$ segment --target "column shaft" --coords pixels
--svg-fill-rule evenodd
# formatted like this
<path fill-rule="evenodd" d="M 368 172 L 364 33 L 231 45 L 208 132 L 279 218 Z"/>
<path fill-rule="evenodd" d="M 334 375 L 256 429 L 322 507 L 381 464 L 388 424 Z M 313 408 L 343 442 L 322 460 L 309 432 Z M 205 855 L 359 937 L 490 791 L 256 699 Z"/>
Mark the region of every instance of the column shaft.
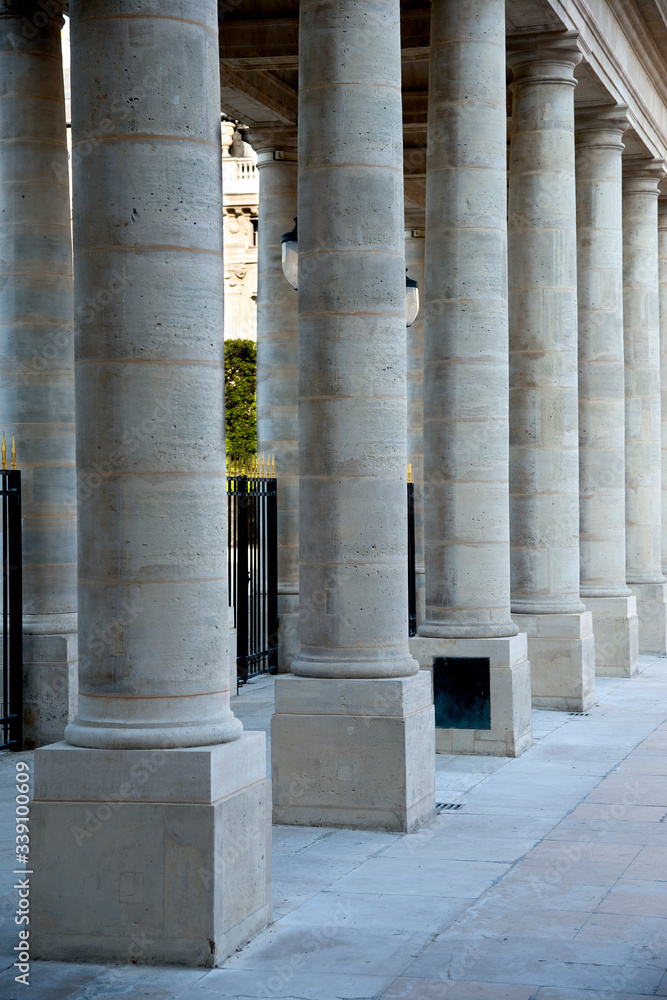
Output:
<path fill-rule="evenodd" d="M 667 198 L 661 198 L 658 203 L 659 298 L 660 337 L 661 363 L 661 437 L 662 459 L 662 569 L 663 575 L 667 575 Z"/>
<path fill-rule="evenodd" d="M 574 33 L 556 32 L 522 41 L 508 61 L 514 72 L 510 161 L 509 208 L 510 395 L 510 463 L 512 558 L 512 609 L 517 623 L 528 632 L 534 702 L 548 707 L 583 710 L 592 700 L 594 679 L 592 621 L 579 598 L 579 524 L 577 331 L 577 265 L 574 130 L 574 69 L 581 58 Z"/>
<path fill-rule="evenodd" d="M 27 748 L 60 739 L 76 703 L 76 485 L 75 477 L 72 260 L 68 163 L 61 46 L 62 4 L 52 4 L 55 13 L 47 14 L 35 1 L 0 5 L 0 139 L 3 159 L 0 192 L 0 327 L 2 334 L 0 365 L 0 433 L 15 437 L 23 485 L 25 740 Z"/>
<path fill-rule="evenodd" d="M 661 418 L 659 284 L 658 261 L 658 185 L 664 171 L 663 161 L 630 159 L 624 163 L 623 190 L 625 371 L 626 405 L 626 537 L 627 581 L 638 600 L 640 653 L 666 653 L 667 649 L 667 612 L 665 578 L 662 573 Z"/>
<path fill-rule="evenodd" d="M 426 614 L 410 647 L 422 665 L 433 670 L 436 707 L 436 746 L 443 751 L 517 755 L 531 745 L 530 668 L 526 655 L 526 640 L 510 617 L 508 380 L 506 55 L 504 0 L 478 0 L 474 5 L 434 0 L 431 9 L 426 207 L 424 382 L 424 453 Z"/>
<path fill-rule="evenodd" d="M 297 675 L 369 677 L 408 676 L 418 669 L 407 649 L 406 404 L 405 266 L 401 143 L 402 127 L 398 3 L 362 3 L 358 0 L 310 0 L 301 10 L 299 169 L 299 345 L 300 593 L 309 597 L 301 603 L 301 652 L 291 667 Z M 378 38 L 366 27 L 363 47 L 343 30 L 347 21 L 366 25 L 366 8 Z M 342 140 L 342 128 L 355 137 L 352 146 Z"/>
<path fill-rule="evenodd" d="M 238 737 L 242 726 L 230 713 L 227 653 L 226 481 L 223 420 L 222 235 L 219 120 L 213 111 L 219 99 L 214 0 L 199 4 L 170 2 L 175 17 L 153 15 L 144 1 L 136 17 L 128 18 L 129 0 L 99 6 L 79 3 L 72 18 L 72 59 L 76 329 L 77 460 L 79 511 L 80 681 L 79 714 L 65 735 L 70 743 L 86 746 L 139 747 L 213 744 Z M 178 76 L 184 52 L 199 66 L 196 73 Z M 132 103 L 118 98 L 132 92 Z"/>
<path fill-rule="evenodd" d="M 417 625 L 423 620 L 425 613 L 424 564 L 424 492 L 423 469 L 423 408 L 424 310 L 421 304 L 418 316 L 407 332 L 407 403 L 408 421 L 407 425 L 408 461 L 412 467 L 414 490 L 415 547 L 417 615 Z M 423 222 L 413 229 L 406 228 L 405 239 L 405 251 L 407 274 L 419 283 L 420 297 L 423 303 L 425 242 Z"/>
<path fill-rule="evenodd" d="M 432 6 L 430 71 L 425 298 L 424 429 L 425 526 L 426 616 L 419 635 L 486 637 L 517 634 L 509 611 L 510 575 L 509 551 L 506 140 L 504 9 L 502 0 L 487 0 L 470 6 L 440 2 Z"/>
<path fill-rule="evenodd" d="M 577 117 L 576 154 L 579 351 L 579 426 L 581 594 L 593 615 L 597 674 L 631 676 L 638 668 L 638 626 L 635 600 L 625 582 L 625 402 L 623 324 L 622 134 L 628 125 L 625 107 L 584 109 Z"/>
<path fill-rule="evenodd" d="M 218 16 L 215 0 L 71 0 L 75 256 L 77 467 L 79 479 L 79 582 L 82 642 L 80 715 L 66 730 L 67 741 L 36 751 L 31 827 L 35 874 L 30 917 L 35 957 L 56 960 L 216 966 L 271 922 L 270 785 L 266 778 L 265 733 L 243 733 L 228 704 L 225 430 L 224 426 L 222 213 Z"/>
<path fill-rule="evenodd" d="M 292 228 L 292 219 L 297 215 L 297 162 L 295 129 L 250 129 L 249 140 L 258 154 L 259 192 L 257 326 L 257 417 L 258 451 L 275 455 L 278 490 L 278 563 L 279 671 L 288 672 L 298 651 L 299 545 L 298 534 L 298 414 L 297 349 L 298 305 L 297 294 L 285 279 L 282 270 L 281 235 Z"/>
<path fill-rule="evenodd" d="M 433 718 L 430 679 L 409 654 L 407 628 L 407 525 L 406 480 L 407 448 L 405 278 L 399 0 L 302 0 L 300 5 L 299 174 L 299 469 L 300 653 L 291 666 L 295 676 L 278 677 L 271 737 L 275 822 L 411 830 L 433 813 L 435 788 Z"/>

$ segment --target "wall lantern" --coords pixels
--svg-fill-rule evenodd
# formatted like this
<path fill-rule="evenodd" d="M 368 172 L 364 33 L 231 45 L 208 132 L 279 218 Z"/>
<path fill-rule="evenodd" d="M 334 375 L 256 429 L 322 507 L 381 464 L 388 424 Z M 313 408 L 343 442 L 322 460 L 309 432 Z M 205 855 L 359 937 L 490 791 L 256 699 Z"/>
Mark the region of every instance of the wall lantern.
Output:
<path fill-rule="evenodd" d="M 298 289 L 298 257 L 299 253 L 298 244 L 297 218 L 294 218 L 294 229 L 281 235 L 282 253 L 282 267 L 284 276 L 294 289 Z M 419 311 L 419 293 L 417 281 L 406 276 L 406 327 L 410 327 L 414 323 Z"/>
<path fill-rule="evenodd" d="M 294 218 L 294 228 L 289 232 L 285 233 L 281 236 L 282 250 L 282 268 L 285 277 L 294 289 L 296 290 L 298 286 L 298 249 L 297 218 Z"/>
<path fill-rule="evenodd" d="M 419 291 L 418 282 L 406 275 L 406 328 L 410 327 L 416 319 L 419 311 Z"/>

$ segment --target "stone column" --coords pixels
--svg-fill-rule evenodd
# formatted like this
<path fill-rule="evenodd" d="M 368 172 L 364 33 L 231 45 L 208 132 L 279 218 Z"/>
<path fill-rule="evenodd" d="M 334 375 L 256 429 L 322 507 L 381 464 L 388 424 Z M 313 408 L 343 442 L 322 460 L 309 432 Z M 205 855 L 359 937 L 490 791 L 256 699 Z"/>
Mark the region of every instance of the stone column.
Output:
<path fill-rule="evenodd" d="M 525 634 L 520 636 L 510 614 L 507 241 L 505 13 L 503 0 L 480 0 L 472 5 L 436 0 L 432 3 L 429 85 L 426 237 L 424 392 L 424 450 L 426 615 L 410 648 L 423 666 L 433 669 L 437 748 L 451 752 L 518 755 L 532 743 L 530 676 Z"/>
<path fill-rule="evenodd" d="M 606 676 L 632 676 L 638 670 L 638 622 L 635 599 L 625 581 L 625 405 L 623 315 L 622 136 L 628 124 L 626 107 L 585 108 L 576 116 L 577 274 L 579 331 L 579 430 L 581 595 L 593 616 L 597 674 Z"/>
<path fill-rule="evenodd" d="M 0 138 L 2 142 L 2 183 L 0 187 L 0 323 L 3 327 L 0 366 L 0 432 L 15 436 L 23 486 L 24 676 L 24 730 L 27 749 L 60 739 L 76 705 L 76 488 L 75 474 L 72 263 L 68 162 L 61 44 L 62 4 L 54 3 L 48 15 L 35 0 L 10 3 L 0 2 Z"/>
<path fill-rule="evenodd" d="M 271 917 L 267 867 L 270 836 L 263 733 L 243 733 L 229 708 L 224 417 L 222 214 L 217 7 L 215 0 L 164 0 L 157 15 L 152 0 L 72 0 L 71 13 L 76 339 L 77 470 L 79 478 L 80 705 L 77 719 L 66 728 L 67 741 L 36 753 L 32 822 L 35 875 L 32 914 L 36 951 L 40 958 L 215 965 L 252 936 Z"/>
<path fill-rule="evenodd" d="M 272 734 L 274 817 L 277 822 L 403 830 L 411 830 L 434 812 L 434 740 L 430 680 L 410 655 L 407 636 L 406 377 L 405 284 L 399 4 L 357 0 L 302 0 L 300 9 L 299 172 L 299 291 L 300 653 L 291 666 L 295 676 L 278 677 Z"/>
<path fill-rule="evenodd" d="M 662 571 L 661 420 L 659 285 L 658 262 L 658 184 L 664 173 L 664 161 L 632 158 L 624 161 L 623 180 L 624 297 L 626 420 L 626 533 L 627 581 L 637 599 L 639 622 L 639 649 L 641 653 L 665 654 L 667 650 L 667 589 Z"/>
<path fill-rule="evenodd" d="M 282 270 L 281 234 L 291 229 L 297 212 L 297 134 L 295 129 L 275 127 L 249 129 L 248 139 L 258 155 L 259 191 L 257 324 L 257 419 L 258 451 L 275 455 L 278 490 L 278 555 L 279 673 L 289 672 L 292 661 L 298 652 L 299 574 L 298 517 L 298 422 L 297 343 L 298 306 L 297 293 L 285 279 Z"/>
<path fill-rule="evenodd" d="M 584 711 L 594 699 L 594 644 L 591 613 L 586 611 L 579 597 L 578 355 L 577 298 L 577 256 L 574 127 L 574 69 L 581 58 L 574 32 L 556 32 L 508 43 L 511 49 L 508 62 L 514 73 L 510 155 L 509 222 L 510 378 L 510 461 L 512 565 L 512 609 L 515 622 L 528 634 L 528 652 L 532 667 L 533 703 L 540 707 Z"/>
<path fill-rule="evenodd" d="M 420 307 L 417 318 L 407 332 L 407 401 L 408 423 L 407 427 L 408 461 L 412 468 L 414 488 L 415 545 L 417 624 L 423 620 L 425 613 L 424 540 L 423 445 L 423 369 L 424 347 L 424 309 L 423 305 L 424 283 L 424 260 L 425 238 L 424 219 L 410 221 L 406 215 L 405 246 L 405 256 L 408 275 L 419 283 Z"/>
<path fill-rule="evenodd" d="M 660 327 L 661 370 L 661 420 L 662 476 L 662 569 L 663 575 L 667 575 L 667 196 L 659 198 L 658 207 L 659 275 L 659 305 Z"/>

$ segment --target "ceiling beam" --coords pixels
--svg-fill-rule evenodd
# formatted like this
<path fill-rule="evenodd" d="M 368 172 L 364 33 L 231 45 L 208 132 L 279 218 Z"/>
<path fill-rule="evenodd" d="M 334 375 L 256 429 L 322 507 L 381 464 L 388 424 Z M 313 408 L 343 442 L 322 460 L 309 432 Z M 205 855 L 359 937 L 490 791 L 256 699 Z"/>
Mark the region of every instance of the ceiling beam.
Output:
<path fill-rule="evenodd" d="M 296 91 L 273 74 L 266 70 L 254 70 L 241 73 L 221 63 L 221 87 L 224 102 L 224 89 L 231 89 L 253 100 L 278 116 L 284 123 L 296 125 L 298 114 L 298 96 Z"/>

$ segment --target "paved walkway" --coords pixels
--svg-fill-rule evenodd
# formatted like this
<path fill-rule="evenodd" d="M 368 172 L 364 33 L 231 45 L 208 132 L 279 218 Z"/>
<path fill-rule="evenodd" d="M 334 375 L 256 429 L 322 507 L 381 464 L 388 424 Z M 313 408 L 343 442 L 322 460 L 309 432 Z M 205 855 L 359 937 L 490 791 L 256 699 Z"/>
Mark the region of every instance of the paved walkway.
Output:
<path fill-rule="evenodd" d="M 410 836 L 307 828 L 274 827 L 275 923 L 219 970 L 195 970 L 32 963 L 30 990 L 13 982 L 12 947 L 16 942 L 10 852 L 13 758 L 0 757 L 0 918 L 0 1000 L 90 1000 L 109 997 L 160 1000 L 214 1000 L 218 998 L 298 1000 L 630 1000 L 667 993 L 667 658 L 642 657 L 642 674 L 631 680 L 599 680 L 596 707 L 583 717 L 553 712 L 534 712 L 535 746 L 519 760 L 439 755 L 437 759 L 437 801 L 459 807 L 444 809 L 428 827 Z M 269 724 L 273 681 L 264 677 L 246 688 L 233 707 L 250 729 Z"/>

